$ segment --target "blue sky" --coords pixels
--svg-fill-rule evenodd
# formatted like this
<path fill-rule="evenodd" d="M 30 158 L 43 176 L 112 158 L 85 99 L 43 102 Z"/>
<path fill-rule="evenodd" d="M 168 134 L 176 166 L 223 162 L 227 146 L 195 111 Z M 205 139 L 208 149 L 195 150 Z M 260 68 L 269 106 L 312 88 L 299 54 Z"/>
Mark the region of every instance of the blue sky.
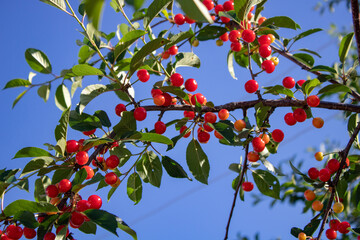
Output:
<path fill-rule="evenodd" d="M 202 147 L 208 155 L 211 167 L 209 182 L 207 186 L 197 182 L 171 178 L 164 172 L 160 189 L 147 184 L 143 185 L 143 200 L 135 207 L 126 194 L 126 184 L 122 184 L 109 203 L 104 203 L 103 208 L 116 214 L 136 230 L 140 239 L 222 239 L 225 233 L 225 228 L 233 196 L 231 181 L 237 176 L 228 169 L 229 163 L 238 163 L 243 151 L 239 148 L 220 146 L 213 136 L 209 143 Z M 75 43 L 75 39 L 81 39 L 80 28 L 73 19 L 60 11 L 39 1 L 28 1 L 14 0 L 3 2 L 3 12 L 0 16 L 2 54 L 1 69 L 2 74 L 0 88 L 4 87 L 7 81 L 16 78 L 27 78 L 30 69 L 24 58 L 24 53 L 27 48 L 37 48 L 46 53 L 52 64 L 55 74 L 76 64 L 79 47 Z M 62 112 L 54 105 L 54 85 L 47 103 L 38 97 L 35 89 L 26 94 L 14 109 L 11 109 L 12 102 L 21 91 L 17 89 L 3 90 L 0 95 L 1 109 L 2 140 L 3 150 L 1 154 L 2 167 L 17 168 L 25 166 L 27 159 L 10 160 L 21 147 L 31 146 L 42 147 L 43 143 L 54 143 L 53 131 Z M 233 101 L 242 101 L 256 98 L 246 93 L 242 85 L 251 77 L 246 70 L 236 67 L 237 80 L 232 79 L 227 70 L 226 57 L 230 43 L 226 43 L 221 47 L 217 47 L 213 41 L 203 42 L 194 51 L 201 58 L 201 69 L 184 68 L 178 70 L 186 78 L 195 78 L 198 82 L 200 92 L 217 105 Z M 283 116 L 291 109 L 278 109 L 271 118 L 272 129 L 281 128 L 285 134 L 285 141 L 280 145 L 278 154 L 270 156 L 268 160 L 275 165 L 296 156 L 297 161 L 304 161 L 304 166 L 320 166 L 306 150 L 309 146 L 320 150 L 320 144 L 329 138 L 344 147 L 348 139 L 345 122 L 337 119 L 336 112 L 316 109 L 313 114 L 325 118 L 325 126 L 320 130 L 312 128 L 310 120 L 292 127 L 284 125 Z M 290 228 L 294 226 L 303 227 L 311 218 L 310 214 L 301 215 L 303 205 L 290 206 L 277 204 L 274 208 L 269 209 L 270 198 L 253 207 L 251 194 L 246 194 L 246 203 L 238 202 L 234 214 L 228 239 L 235 239 L 238 232 L 244 235 L 253 236 L 258 230 L 262 239 L 290 239 Z M 322 15 L 313 10 L 316 1 L 296 1 L 274 0 L 267 3 L 263 15 L 267 17 L 287 15 L 303 27 L 301 31 L 319 27 L 327 30 L 332 22 L 345 27 L 351 24 L 351 16 L 342 5 L 332 14 L 326 13 Z M 324 31 L 300 41 L 295 47 L 318 51 L 322 58 L 316 58 L 316 65 L 327 65 L 337 60 L 337 41 Z M 280 57 L 280 63 L 273 74 L 262 74 L 258 79 L 261 86 L 279 85 L 285 76 L 292 76 L 296 80 L 305 79 L 309 74 Z M 114 112 L 114 106 L 120 102 L 115 95 L 110 94 L 99 97 L 89 104 L 85 111 L 91 113 L 102 108 L 108 113 L 114 126 L 119 119 Z M 115 31 L 117 25 L 125 22 L 121 15 L 114 13 L 107 0 L 102 27 L 103 32 Z M 187 171 L 185 156 L 186 146 L 190 139 L 183 139 L 169 155 L 184 166 Z M 152 84 L 160 78 L 152 76 L 150 82 L 137 84 L 136 95 L 139 100 L 141 96 L 149 97 Z M 5 205 L 18 198 L 32 199 L 32 187 L 29 193 L 14 191 L 5 197 Z M 98 236 L 88 235 L 86 239 L 116 239 L 112 234 L 100 229 Z M 139 126 L 153 125 L 157 113 L 150 113 L 148 119 Z M 37 74 L 33 81 L 37 83 L 49 80 L 47 75 Z M 182 117 L 182 113 L 165 114 L 164 119 L 168 121 L 175 117 Z M 84 137 L 77 132 L 70 130 L 69 138 L 78 139 Z M 290 37 L 299 33 L 292 30 L 282 31 L 285 37 Z M 83 189 L 82 196 L 90 196 L 95 189 Z M 84 84 L 98 83 L 95 78 L 84 79 Z M 75 230 L 75 238 L 80 239 L 86 238 Z M 132 239 L 125 234 L 119 231 L 121 239 Z M 238 118 L 243 117 L 241 111 L 235 111 L 234 115 Z M 80 92 L 78 89 L 73 104 L 78 102 Z M 175 131 L 170 130 L 167 136 L 172 137 L 176 135 Z M 98 191 L 105 198 L 108 190 Z M 165 151 L 164 146 L 157 146 L 158 150 Z M 290 173 L 290 169 L 286 165 L 285 172 Z M 183 50 L 190 51 L 187 45 Z M 249 116 L 253 116 L 253 112 L 249 111 Z M 254 193 L 259 193 L 255 187 Z"/>

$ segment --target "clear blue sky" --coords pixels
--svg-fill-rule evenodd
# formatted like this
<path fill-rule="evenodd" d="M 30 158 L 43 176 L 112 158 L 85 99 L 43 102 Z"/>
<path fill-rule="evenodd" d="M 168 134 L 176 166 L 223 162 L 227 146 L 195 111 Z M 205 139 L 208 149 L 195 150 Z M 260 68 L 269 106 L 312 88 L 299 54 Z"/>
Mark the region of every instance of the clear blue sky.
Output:
<path fill-rule="evenodd" d="M 211 167 L 208 187 L 196 181 L 191 182 L 183 179 L 172 179 L 164 170 L 161 188 L 157 189 L 149 184 L 143 184 L 143 200 L 135 207 L 126 194 L 126 184 L 122 184 L 109 203 L 103 204 L 103 209 L 111 211 L 120 217 L 137 231 L 139 239 L 223 239 L 227 220 L 233 196 L 231 183 L 236 174 L 227 169 L 230 163 L 238 163 L 243 151 L 239 148 L 220 146 L 213 136 L 209 143 L 202 147 L 208 155 Z M 24 58 L 24 53 L 27 48 L 37 48 L 46 53 L 51 62 L 55 73 L 77 64 L 77 55 L 79 47 L 75 44 L 75 39 L 81 39 L 80 28 L 72 18 L 58 10 L 39 1 L 12 0 L 3 3 L 0 25 L 2 30 L 0 41 L 2 47 L 1 68 L 2 74 L 0 88 L 4 87 L 7 81 L 16 78 L 27 78 L 30 69 Z M 3 150 L 1 154 L 2 167 L 13 168 L 23 167 L 26 163 L 26 159 L 10 160 L 21 147 L 30 146 L 42 147 L 43 142 L 54 143 L 53 132 L 61 113 L 54 103 L 54 85 L 48 103 L 44 103 L 37 95 L 35 90 L 29 92 L 12 111 L 12 102 L 21 91 L 17 89 L 3 90 L 0 95 L 1 109 L 2 142 Z M 178 71 L 187 78 L 195 78 L 198 82 L 200 91 L 211 101 L 218 105 L 233 101 L 241 101 L 255 98 L 245 92 L 243 85 L 250 77 L 249 72 L 236 66 L 236 74 L 240 80 L 233 80 L 227 71 L 226 58 L 230 43 L 226 43 L 221 47 L 217 47 L 214 42 L 201 42 L 195 53 L 200 57 L 202 66 L 200 69 L 183 68 Z M 280 109 L 271 117 L 272 129 L 281 128 L 285 133 L 285 139 L 279 148 L 279 154 L 271 156 L 268 160 L 275 165 L 296 156 L 297 161 L 303 160 L 305 166 L 320 166 L 306 150 L 309 147 L 320 148 L 320 143 L 330 138 L 344 147 L 348 137 L 344 121 L 338 121 L 334 111 L 313 110 L 314 115 L 325 118 L 325 126 L 320 130 L 312 128 L 310 120 L 292 127 L 284 126 L 283 117 L 291 109 Z M 253 236 L 258 230 L 262 239 L 290 239 L 290 228 L 294 226 L 303 227 L 312 218 L 309 214 L 301 215 L 303 205 L 291 206 L 277 204 L 274 208 L 269 208 L 271 198 L 253 207 L 251 194 L 246 194 L 246 203 L 238 202 L 234 214 L 229 239 L 235 239 L 238 232 L 244 235 Z M 263 15 L 267 17 L 286 15 L 294 19 L 305 30 L 318 27 L 328 29 L 331 23 L 347 26 L 351 24 L 350 15 L 342 5 L 334 13 L 321 15 L 313 10 L 316 1 L 296 1 L 274 0 L 267 3 Z M 322 58 L 316 58 L 316 64 L 330 64 L 337 59 L 337 42 L 324 32 L 312 36 L 298 43 L 297 47 L 318 51 Z M 304 79 L 309 75 L 280 57 L 280 63 L 273 74 L 259 76 L 259 85 L 264 86 L 280 84 L 284 76 L 293 76 L 295 80 Z M 107 111 L 114 125 L 119 119 L 114 113 L 114 106 L 120 102 L 115 95 L 108 94 L 98 98 L 89 104 L 85 111 L 91 113 L 100 109 Z M 108 0 L 101 29 L 106 32 L 115 31 L 117 25 L 125 21 L 120 14 L 115 14 Z M 185 156 L 188 139 L 183 139 L 175 149 L 167 154 L 184 166 L 187 171 Z M 5 205 L 18 198 L 32 199 L 32 187 L 29 193 L 13 191 L 5 198 Z M 137 99 L 141 96 L 150 97 L 151 86 L 156 80 L 153 76 L 150 81 L 144 84 L 136 93 Z M 89 235 L 86 239 L 116 239 L 112 234 L 100 229 L 97 236 Z M 139 126 L 153 125 L 157 113 L 151 113 L 147 121 Z M 33 81 L 37 83 L 49 80 L 46 75 L 38 74 Z M 78 139 L 83 135 L 71 130 L 68 137 Z M 94 189 L 84 189 L 81 193 L 86 197 L 93 193 Z M 165 120 L 169 120 L 173 117 L 181 117 L 182 113 L 165 115 Z M 286 37 L 295 36 L 295 31 L 283 31 Z M 75 229 L 75 238 L 80 239 L 86 238 Z M 118 230 L 122 240 L 132 238 Z M 98 82 L 92 78 L 84 80 L 84 84 Z M 78 90 L 73 103 L 78 103 L 80 91 Z M 242 111 L 235 111 L 235 117 L 242 118 Z M 98 193 L 105 197 L 108 190 L 102 190 Z M 290 173 L 288 165 L 284 164 L 284 172 Z M 170 129 L 168 136 L 173 137 L 176 133 Z M 159 151 L 165 151 L 164 147 L 158 146 Z M 187 46 L 184 51 L 190 51 Z M 253 111 L 248 114 L 253 117 Z M 259 193 L 256 188 L 253 193 Z"/>

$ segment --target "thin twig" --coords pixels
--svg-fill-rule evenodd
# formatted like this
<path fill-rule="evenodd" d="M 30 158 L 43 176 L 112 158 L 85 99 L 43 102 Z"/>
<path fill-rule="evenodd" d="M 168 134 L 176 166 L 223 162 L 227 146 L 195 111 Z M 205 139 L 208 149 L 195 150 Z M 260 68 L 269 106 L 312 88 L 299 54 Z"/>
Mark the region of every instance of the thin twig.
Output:
<path fill-rule="evenodd" d="M 360 20 L 359 9 L 359 5 L 358 0 L 351 0 L 351 7 L 353 23 L 355 37 L 357 45 L 358 59 L 359 63 L 360 61 Z"/>

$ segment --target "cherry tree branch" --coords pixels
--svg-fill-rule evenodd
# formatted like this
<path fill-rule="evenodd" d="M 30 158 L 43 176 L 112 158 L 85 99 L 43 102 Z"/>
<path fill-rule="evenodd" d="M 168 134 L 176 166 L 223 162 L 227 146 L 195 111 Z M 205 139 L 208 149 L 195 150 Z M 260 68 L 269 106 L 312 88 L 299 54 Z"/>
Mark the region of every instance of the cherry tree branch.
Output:
<path fill-rule="evenodd" d="M 358 60 L 360 63 L 360 20 L 359 9 L 359 5 L 358 0 L 351 0 L 351 7 L 353 23 L 354 30 L 356 42 L 357 44 Z"/>

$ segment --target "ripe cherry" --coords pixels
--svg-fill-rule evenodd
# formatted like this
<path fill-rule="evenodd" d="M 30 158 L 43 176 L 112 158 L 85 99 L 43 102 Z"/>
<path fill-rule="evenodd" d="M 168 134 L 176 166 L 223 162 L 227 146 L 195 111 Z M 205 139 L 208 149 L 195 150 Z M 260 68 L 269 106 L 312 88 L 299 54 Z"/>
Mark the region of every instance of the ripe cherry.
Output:
<path fill-rule="evenodd" d="M 118 178 L 118 177 L 114 172 L 110 172 L 106 174 L 105 177 L 105 182 L 109 185 L 115 184 Z"/>
<path fill-rule="evenodd" d="M 284 87 L 290 89 L 294 87 L 295 85 L 295 80 L 291 77 L 287 76 L 289 77 L 285 77 L 282 82 L 282 83 Z"/>
<path fill-rule="evenodd" d="M 35 238 L 36 234 L 36 231 L 35 230 L 30 228 L 24 227 L 23 231 L 24 237 L 28 239 L 32 239 Z"/>
<path fill-rule="evenodd" d="M 323 170 L 322 168 L 319 172 L 319 180 L 323 182 L 325 182 L 329 181 L 331 177 L 331 173 L 329 169 L 325 168 Z"/>
<path fill-rule="evenodd" d="M 228 37 L 230 41 L 231 42 L 238 42 L 241 37 L 241 35 L 240 31 L 236 30 L 232 30 L 232 32 L 231 30 Z"/>
<path fill-rule="evenodd" d="M 212 0 L 203 0 L 202 2 L 206 7 L 209 11 L 213 9 L 214 8 L 214 4 Z"/>
<path fill-rule="evenodd" d="M 259 50 L 258 48 L 259 54 L 260 56 L 264 58 L 266 58 L 270 56 L 272 51 L 271 47 L 268 45 L 262 44 L 264 45 L 260 45 Z"/>
<path fill-rule="evenodd" d="M 109 169 L 113 169 L 117 168 L 120 162 L 119 158 L 115 155 L 113 155 L 109 156 L 106 160 L 106 165 L 107 165 Z"/>
<path fill-rule="evenodd" d="M 176 55 L 178 52 L 178 47 L 175 45 L 171 46 L 167 51 L 168 51 L 170 55 Z"/>
<path fill-rule="evenodd" d="M 312 124 L 315 128 L 322 128 L 324 124 L 324 120 L 322 118 L 318 117 L 314 118 L 313 117 Z"/>
<path fill-rule="evenodd" d="M 245 84 L 245 88 L 246 92 L 251 93 L 253 93 L 257 91 L 259 86 L 257 82 L 258 81 L 256 81 L 252 79 L 252 80 L 247 81 Z"/>
<path fill-rule="evenodd" d="M 273 129 L 272 136 L 272 137 L 274 141 L 279 143 L 279 142 L 283 141 L 284 137 L 284 135 L 283 131 L 279 129 L 275 129 L 274 131 Z"/>
<path fill-rule="evenodd" d="M 242 46 L 240 42 L 232 42 L 230 46 L 230 49 L 235 52 L 239 52 L 241 50 Z"/>
<path fill-rule="evenodd" d="M 352 227 L 351 226 L 348 222 L 345 221 L 338 224 L 338 231 L 343 234 L 345 234 L 349 232 L 350 230 L 347 229 Z"/>
<path fill-rule="evenodd" d="M 234 128 L 238 131 L 242 131 L 246 126 L 246 122 L 244 120 L 241 119 L 237 120 L 234 124 Z"/>
<path fill-rule="evenodd" d="M 6 228 L 6 233 L 7 237 L 9 237 L 11 239 L 19 239 L 21 238 L 23 234 L 23 230 L 20 226 L 10 225 Z"/>
<path fill-rule="evenodd" d="M 89 166 L 83 166 L 82 169 L 84 168 L 86 170 L 87 174 L 86 180 L 91 179 L 94 175 L 94 170 Z"/>
<path fill-rule="evenodd" d="M 145 108 L 141 107 L 137 107 L 134 111 L 133 113 L 135 120 L 140 121 L 142 121 L 146 119 L 147 113 Z"/>
<path fill-rule="evenodd" d="M 259 37 L 258 40 L 260 46 L 263 45 L 270 45 L 271 43 L 271 38 L 267 35 L 263 35 Z"/>
<path fill-rule="evenodd" d="M 223 23 L 227 23 L 231 21 L 231 19 L 223 16 L 221 16 L 220 19 Z"/>
<path fill-rule="evenodd" d="M 70 221 L 75 225 L 80 226 L 82 225 L 85 219 L 84 220 L 84 215 L 78 212 L 73 212 L 71 215 Z"/>
<path fill-rule="evenodd" d="M 307 115 L 304 109 L 300 108 L 298 108 L 294 110 L 293 115 L 296 121 L 299 122 L 303 122 L 307 119 Z"/>
<path fill-rule="evenodd" d="M 184 82 L 184 80 L 181 74 L 177 73 L 173 73 L 175 74 L 172 74 L 170 78 L 172 85 L 178 87 L 182 86 L 182 85 Z"/>
<path fill-rule="evenodd" d="M 321 211 L 323 208 L 323 203 L 318 200 L 315 200 L 312 204 L 312 209 L 315 211 Z"/>
<path fill-rule="evenodd" d="M 319 170 L 317 170 L 317 169 L 313 167 L 308 170 L 308 174 L 310 178 L 311 179 L 315 180 L 316 179 L 319 177 Z"/>
<path fill-rule="evenodd" d="M 306 240 L 307 236 L 304 232 L 300 232 L 298 235 L 298 240 Z"/>
<path fill-rule="evenodd" d="M 101 197 L 100 197 L 97 195 L 91 195 L 90 197 L 89 195 L 88 201 L 90 204 L 90 209 L 100 209 L 102 205 L 102 201 Z"/>
<path fill-rule="evenodd" d="M 214 131 L 214 134 L 216 138 L 220 139 L 220 140 L 224 138 L 218 131 Z"/>
<path fill-rule="evenodd" d="M 336 159 L 333 159 L 329 160 L 326 167 L 332 172 L 330 173 L 334 173 L 339 169 L 340 165 L 340 162 Z"/>
<path fill-rule="evenodd" d="M 79 143 L 75 140 L 68 140 L 66 144 L 66 152 L 69 153 L 73 153 L 79 151 Z"/>
<path fill-rule="evenodd" d="M 248 153 L 247 156 L 248 160 L 251 162 L 257 162 L 260 158 L 258 153 L 254 151 L 252 151 Z"/>
<path fill-rule="evenodd" d="M 265 142 L 259 137 L 255 137 L 254 139 L 253 137 L 252 144 L 254 151 L 258 152 L 262 152 L 265 148 Z"/>
<path fill-rule="evenodd" d="M 260 134 L 259 136 L 264 142 L 266 145 L 270 140 L 270 136 L 269 138 L 268 134 L 264 133 Z"/>
<path fill-rule="evenodd" d="M 204 131 L 200 131 L 198 134 L 198 139 L 200 143 L 206 143 L 208 142 L 210 138 L 210 134 L 208 132 Z"/>
<path fill-rule="evenodd" d="M 228 41 L 229 39 L 229 35 L 226 31 L 224 34 L 219 37 L 219 39 L 223 41 L 224 42 Z"/>
<path fill-rule="evenodd" d="M 155 105 L 160 106 L 164 105 L 165 101 L 165 98 L 163 94 L 157 94 L 159 95 L 155 95 L 153 98 L 153 101 Z"/>
<path fill-rule="evenodd" d="M 166 130 L 167 126 L 166 128 L 165 122 L 164 124 L 162 121 L 157 121 L 154 126 L 155 132 L 158 134 L 163 134 Z"/>
<path fill-rule="evenodd" d="M 291 113 L 287 113 L 284 117 L 285 123 L 290 126 L 291 126 L 295 125 L 297 121 L 296 120 L 294 117 L 293 113 L 289 112 Z"/>
<path fill-rule="evenodd" d="M 172 99 L 171 95 L 165 92 L 166 93 L 161 94 L 165 97 L 165 104 L 164 102 L 163 106 L 170 106 L 172 103 Z"/>
<path fill-rule="evenodd" d="M 185 83 L 185 89 L 190 92 L 192 92 L 196 91 L 196 90 L 198 86 L 198 85 L 195 79 L 191 78 L 190 78 L 186 80 Z"/>
<path fill-rule="evenodd" d="M 89 209 L 90 209 L 91 205 L 89 201 L 88 203 L 88 200 L 81 200 L 77 202 L 76 205 L 76 211 L 81 212 L 83 212 Z"/>
<path fill-rule="evenodd" d="M 180 14 L 177 14 L 174 16 L 174 20 L 175 24 L 179 25 L 183 25 L 185 22 L 185 18 L 183 14 L 179 13 Z"/>
<path fill-rule="evenodd" d="M 170 57 L 170 53 L 167 51 L 166 51 L 162 53 L 162 59 L 168 59 Z"/>
<path fill-rule="evenodd" d="M 72 183 L 67 179 L 63 179 L 59 182 L 58 186 L 59 192 L 64 193 L 69 191 L 69 189 L 70 191 L 72 187 Z"/>
<path fill-rule="evenodd" d="M 247 19 L 250 21 L 253 17 L 255 15 L 251 12 L 250 11 L 247 15 Z"/>
<path fill-rule="evenodd" d="M 118 104 L 117 106 L 116 104 L 115 111 L 116 115 L 121 116 L 122 112 L 125 111 L 126 111 L 126 106 L 123 104 Z"/>
<path fill-rule="evenodd" d="M 275 69 L 275 64 L 270 60 L 265 60 L 261 65 L 261 67 L 264 71 L 268 73 L 272 73 Z"/>
<path fill-rule="evenodd" d="M 330 220 L 329 224 L 330 228 L 336 231 L 338 230 L 338 226 L 340 222 L 340 221 L 336 219 L 331 219 L 333 220 Z"/>
<path fill-rule="evenodd" d="M 242 185 L 242 189 L 247 192 L 249 192 L 253 190 L 254 186 L 252 182 L 243 182 Z"/>
<path fill-rule="evenodd" d="M 53 198 L 57 197 L 57 196 L 59 193 L 59 191 L 57 187 L 55 186 L 57 185 L 49 185 L 46 189 L 46 193 L 48 197 Z"/>
<path fill-rule="evenodd" d="M 80 165 L 84 165 L 88 162 L 89 158 L 88 153 L 85 151 L 81 151 L 77 153 L 75 159 L 76 159 L 76 163 Z"/>
<path fill-rule="evenodd" d="M 96 129 L 92 129 L 94 130 L 87 131 L 83 131 L 82 133 L 87 136 L 89 136 L 95 133 Z"/>
<path fill-rule="evenodd" d="M 182 126 L 180 129 L 180 134 L 182 134 L 185 130 L 186 132 L 188 128 L 186 126 Z M 189 137 L 191 133 L 191 129 L 188 130 L 190 131 L 186 133 L 183 137 L 185 138 Z"/>
<path fill-rule="evenodd" d="M 297 83 L 300 87 L 307 81 L 305 80 L 298 80 Z"/>
<path fill-rule="evenodd" d="M 190 120 L 194 119 L 195 115 L 195 112 L 191 111 L 184 111 L 184 117 L 190 118 L 188 119 Z"/>
<path fill-rule="evenodd" d="M 150 79 L 150 75 L 146 69 L 141 69 L 137 71 L 137 75 L 138 79 L 142 82 L 146 82 Z"/>
<path fill-rule="evenodd" d="M 203 126 L 204 130 L 207 132 L 211 132 L 215 129 L 211 127 L 208 123 L 204 123 Z"/>
<path fill-rule="evenodd" d="M 223 5 L 219 4 L 217 5 L 216 5 L 214 10 L 216 15 L 220 14 L 218 13 L 224 11 L 224 9 Z"/>
<path fill-rule="evenodd" d="M 307 190 L 304 192 L 304 196 L 307 201 L 313 201 L 316 197 L 315 193 L 311 190 L 307 189 L 309 190 Z"/>
<path fill-rule="evenodd" d="M 223 5 L 223 7 L 225 11 L 229 11 L 234 10 L 234 2 L 232 1 L 225 1 Z"/>
<path fill-rule="evenodd" d="M 218 113 L 219 119 L 224 120 L 228 119 L 229 115 L 229 111 L 226 109 L 221 109 Z"/>
<path fill-rule="evenodd" d="M 192 19 L 187 16 L 185 16 L 185 22 L 189 24 L 192 24 L 196 22 L 196 21 Z"/>
<path fill-rule="evenodd" d="M 191 103 L 193 106 L 194 104 L 195 106 L 196 101 L 200 104 L 200 105 L 204 105 L 206 102 L 205 98 L 201 93 L 198 93 L 194 94 L 191 98 Z M 196 99 L 196 100 L 195 102 L 195 97 Z"/>
<path fill-rule="evenodd" d="M 266 17 L 260 17 L 258 20 L 258 24 L 261 25 L 266 19 Z"/>
<path fill-rule="evenodd" d="M 337 232 L 335 230 L 331 229 L 327 229 L 326 232 L 326 236 L 327 238 L 333 240 L 331 239 L 336 239 L 337 237 Z"/>
<path fill-rule="evenodd" d="M 242 38 L 245 42 L 250 43 L 254 41 L 256 37 L 256 34 L 254 33 L 255 32 L 249 29 L 245 29 L 242 33 Z"/>
<path fill-rule="evenodd" d="M 55 234 L 51 232 L 47 232 L 44 236 L 44 240 L 55 240 L 56 236 Z"/>
<path fill-rule="evenodd" d="M 212 112 L 207 112 L 206 114 L 205 112 L 204 118 L 205 122 L 214 123 L 216 122 L 217 118 L 216 114 Z"/>
<path fill-rule="evenodd" d="M 316 95 L 310 95 L 312 96 L 308 96 L 306 100 L 308 105 L 311 107 L 315 107 L 319 105 L 320 104 L 320 100 L 318 96 Z"/>

